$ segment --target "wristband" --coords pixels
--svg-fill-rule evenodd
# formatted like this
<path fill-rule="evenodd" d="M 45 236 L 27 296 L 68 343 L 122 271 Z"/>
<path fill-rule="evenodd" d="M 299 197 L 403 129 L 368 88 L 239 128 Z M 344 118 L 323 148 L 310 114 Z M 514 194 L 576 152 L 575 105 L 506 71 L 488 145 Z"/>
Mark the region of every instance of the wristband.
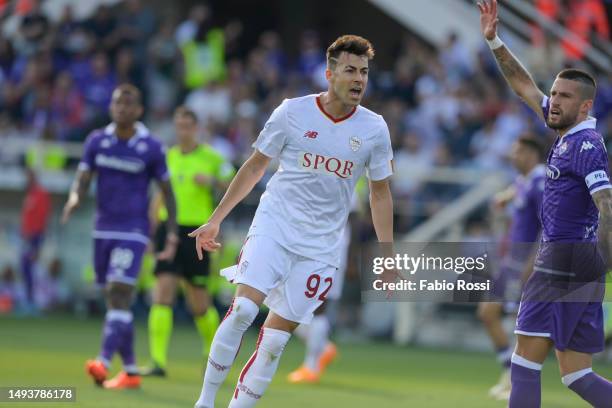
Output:
<path fill-rule="evenodd" d="M 494 39 L 492 40 L 486 40 L 488 45 L 492 51 L 493 50 L 498 49 L 504 45 L 503 41 L 496 35 Z"/>

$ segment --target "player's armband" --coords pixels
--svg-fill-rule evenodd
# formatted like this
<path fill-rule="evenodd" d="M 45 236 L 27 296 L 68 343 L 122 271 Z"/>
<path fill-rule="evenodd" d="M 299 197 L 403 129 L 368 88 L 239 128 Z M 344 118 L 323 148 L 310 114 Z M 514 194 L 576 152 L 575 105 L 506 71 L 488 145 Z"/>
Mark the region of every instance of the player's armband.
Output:
<path fill-rule="evenodd" d="M 612 186 L 610 183 L 608 175 L 605 170 L 597 170 L 588 174 L 585 178 L 585 182 L 589 190 L 590 194 L 593 194 L 598 191 L 609 188 L 612 188 Z"/>

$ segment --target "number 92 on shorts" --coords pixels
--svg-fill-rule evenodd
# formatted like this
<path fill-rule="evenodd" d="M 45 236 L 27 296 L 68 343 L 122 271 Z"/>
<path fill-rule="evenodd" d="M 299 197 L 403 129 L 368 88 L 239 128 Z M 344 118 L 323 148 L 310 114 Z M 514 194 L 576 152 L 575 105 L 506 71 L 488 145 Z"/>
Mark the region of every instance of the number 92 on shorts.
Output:
<path fill-rule="evenodd" d="M 261 235 L 253 235 L 248 237 L 243 246 L 237 265 L 222 270 L 221 274 L 235 284 L 244 284 L 254 288 L 265 294 L 266 298 L 264 302 L 273 312 L 290 321 L 307 324 L 312 320 L 314 312 L 325 300 L 334 283 L 337 267 L 289 251 L 279 244 L 274 239 Z"/>

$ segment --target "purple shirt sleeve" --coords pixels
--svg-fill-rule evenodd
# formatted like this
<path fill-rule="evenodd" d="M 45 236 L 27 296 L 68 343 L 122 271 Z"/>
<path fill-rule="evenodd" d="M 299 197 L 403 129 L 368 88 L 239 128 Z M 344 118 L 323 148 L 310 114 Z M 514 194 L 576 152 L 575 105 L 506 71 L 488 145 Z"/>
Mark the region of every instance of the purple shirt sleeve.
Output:
<path fill-rule="evenodd" d="M 602 140 L 593 139 L 585 137 L 575 149 L 573 164 L 573 170 L 579 177 L 583 178 L 591 194 L 606 188 L 612 188 L 609 179 L 608 162 L 607 153 Z"/>
<path fill-rule="evenodd" d="M 165 150 L 162 144 L 158 144 L 156 143 L 153 150 L 153 157 L 151 163 L 151 173 L 154 178 L 161 181 L 169 179 L 169 173 L 167 167 L 166 161 Z"/>
<path fill-rule="evenodd" d="M 95 133 L 91 133 L 87 138 L 85 142 L 84 147 L 83 155 L 80 162 L 78 166 L 79 170 L 83 170 L 96 171 L 95 159 L 97 144 L 97 138 Z"/>

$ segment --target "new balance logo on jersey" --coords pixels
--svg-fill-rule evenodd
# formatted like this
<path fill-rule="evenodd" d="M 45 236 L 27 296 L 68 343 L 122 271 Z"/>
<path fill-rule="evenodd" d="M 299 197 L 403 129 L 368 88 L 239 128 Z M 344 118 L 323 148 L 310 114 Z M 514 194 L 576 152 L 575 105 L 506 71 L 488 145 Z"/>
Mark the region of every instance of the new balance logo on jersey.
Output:
<path fill-rule="evenodd" d="M 316 139 L 318 135 L 318 132 L 310 130 L 306 132 L 305 131 L 304 137 L 312 139 Z"/>
<path fill-rule="evenodd" d="M 590 141 L 584 141 L 582 144 L 580 151 L 581 152 L 583 152 L 585 150 L 589 150 L 595 147 Z"/>
<path fill-rule="evenodd" d="M 335 175 L 340 178 L 344 179 L 352 177 L 352 170 L 354 166 L 354 162 L 346 160 L 342 160 L 334 157 L 330 157 L 306 152 L 301 152 L 298 157 L 298 163 L 300 167 L 308 171 Z"/>

